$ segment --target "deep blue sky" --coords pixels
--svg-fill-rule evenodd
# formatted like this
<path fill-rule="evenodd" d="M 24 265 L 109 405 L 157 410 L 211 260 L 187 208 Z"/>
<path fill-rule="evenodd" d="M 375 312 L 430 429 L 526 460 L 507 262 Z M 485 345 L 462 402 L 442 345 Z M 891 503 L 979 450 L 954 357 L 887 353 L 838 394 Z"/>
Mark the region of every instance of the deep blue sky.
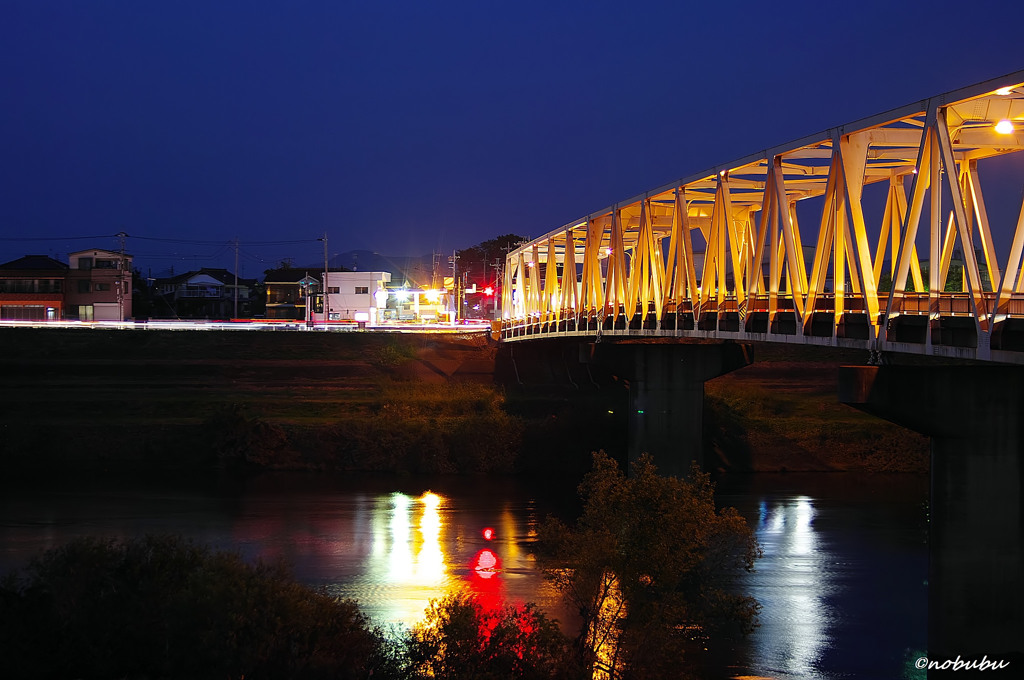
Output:
<path fill-rule="evenodd" d="M 304 264 L 322 259 L 322 244 L 314 240 L 326 231 L 331 254 L 362 248 L 392 255 L 448 252 L 508 232 L 535 236 L 637 193 L 770 146 L 1024 67 L 1019 14 L 1006 16 L 1006 0 L 961 2 L 723 2 L 410 0 L 322 1 L 0 0 L 0 262 L 35 252 L 61 257 L 81 247 L 116 247 L 116 239 L 70 240 L 66 237 L 129 233 L 128 248 L 142 267 L 232 266 L 232 249 L 188 241 L 242 241 L 242 272 L 254 277 L 286 256 Z M 304 241 L 269 247 L 260 241 Z"/>

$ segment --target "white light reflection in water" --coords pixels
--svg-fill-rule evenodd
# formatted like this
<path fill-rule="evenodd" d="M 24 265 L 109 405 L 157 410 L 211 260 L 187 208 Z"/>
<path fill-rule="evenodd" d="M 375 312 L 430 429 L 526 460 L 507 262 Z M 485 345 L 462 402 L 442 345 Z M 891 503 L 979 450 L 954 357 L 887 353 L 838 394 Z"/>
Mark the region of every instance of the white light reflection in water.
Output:
<path fill-rule="evenodd" d="M 367 578 L 372 582 L 392 584 L 387 593 L 377 593 L 377 601 L 387 603 L 385 618 L 390 621 L 399 621 L 410 625 L 420 619 L 430 600 L 441 596 L 449 587 L 446 556 L 442 546 L 443 523 L 441 514 L 444 498 L 428 491 L 418 498 L 395 492 L 388 497 L 379 497 L 376 501 L 371 522 L 373 535 L 371 555 L 367 565 Z"/>
<path fill-rule="evenodd" d="M 760 615 L 762 627 L 752 635 L 751 642 L 757 649 L 755 655 L 764 665 L 764 671 L 778 678 L 821 677 L 820 661 L 831 640 L 828 628 L 833 616 L 825 599 L 833 588 L 830 571 L 813 525 L 815 511 L 811 499 L 803 495 L 782 500 L 772 505 L 762 502 L 756 534 L 766 556 L 756 564 L 750 583 L 754 596 L 764 605 Z"/>

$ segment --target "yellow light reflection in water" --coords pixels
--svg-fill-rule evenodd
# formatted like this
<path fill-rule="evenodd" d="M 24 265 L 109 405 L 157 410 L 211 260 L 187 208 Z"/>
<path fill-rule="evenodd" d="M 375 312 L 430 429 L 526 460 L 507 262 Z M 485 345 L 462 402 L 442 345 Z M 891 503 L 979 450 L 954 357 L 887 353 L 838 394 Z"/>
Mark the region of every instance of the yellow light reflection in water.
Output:
<path fill-rule="evenodd" d="M 517 531 L 515 518 L 510 510 L 506 505 L 500 517 L 501 536 L 506 559 L 512 561 L 520 558 L 520 552 L 518 542 L 514 540 Z"/>
<path fill-rule="evenodd" d="M 592 674 L 592 680 L 612 680 L 620 675 L 617 669 L 618 665 L 619 647 L 622 631 L 621 625 L 627 611 L 625 601 L 622 596 L 617 577 L 612 572 L 606 572 L 603 576 L 598 614 L 590 630 L 587 631 L 588 644 L 595 654 L 595 661 Z"/>
<path fill-rule="evenodd" d="M 442 525 L 442 521 L 439 509 L 442 503 L 442 498 L 431 492 L 427 492 L 420 499 L 423 509 L 419 524 L 422 543 L 418 555 L 416 567 L 416 582 L 425 585 L 443 584 L 447 570 L 440 540 Z"/>

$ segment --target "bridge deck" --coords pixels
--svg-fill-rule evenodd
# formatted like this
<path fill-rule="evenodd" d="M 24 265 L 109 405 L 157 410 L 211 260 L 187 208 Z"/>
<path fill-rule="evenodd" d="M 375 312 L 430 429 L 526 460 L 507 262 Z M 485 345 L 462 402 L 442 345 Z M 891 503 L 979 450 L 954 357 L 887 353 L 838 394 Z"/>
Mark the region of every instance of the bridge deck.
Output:
<path fill-rule="evenodd" d="M 996 184 L 1024 185 L 1024 70 L 800 139 L 660 187 L 554 230 L 510 252 L 504 267 L 502 340 L 520 341 L 553 336 L 673 337 L 817 344 L 1024 364 L 1024 202 L 1019 192 L 1010 199 L 1013 217 L 997 218 L 982 189 L 982 170 Z"/>

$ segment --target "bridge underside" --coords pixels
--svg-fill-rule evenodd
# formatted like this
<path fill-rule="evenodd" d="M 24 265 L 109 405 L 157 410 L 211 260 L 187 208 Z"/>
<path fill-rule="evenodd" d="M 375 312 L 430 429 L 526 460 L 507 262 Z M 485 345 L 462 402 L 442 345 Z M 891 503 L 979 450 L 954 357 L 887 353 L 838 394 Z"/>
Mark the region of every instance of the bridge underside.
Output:
<path fill-rule="evenodd" d="M 698 344 L 609 342 L 598 343 L 568 339 L 551 339 L 540 342 L 504 346 L 504 353 L 512 367 L 511 374 L 504 376 L 535 392 L 567 390 L 577 410 L 585 413 L 587 432 L 576 434 L 599 437 L 593 448 L 600 448 L 629 465 L 642 454 L 650 454 L 662 475 L 687 476 L 693 463 L 703 466 L 703 416 L 704 382 L 747 365 L 752 361 L 750 348 L 740 344 L 719 342 Z"/>
<path fill-rule="evenodd" d="M 1024 367 L 986 366 L 885 366 L 877 367 L 843 367 L 840 374 L 840 401 L 932 437 L 929 531 L 929 657 L 965 657 L 1013 658 L 1017 664 L 1024 663 L 1024 498 Z"/>
<path fill-rule="evenodd" d="M 544 337 L 648 336 L 829 345 L 1024 364 L 1024 203 L 1019 189 L 1024 181 L 1024 72 L 1017 72 L 777 147 L 670 184 L 567 224 L 508 253 L 504 273 L 501 338 L 512 343 Z M 983 191 L 982 174 L 994 181 L 987 188 L 1012 186 L 1005 195 Z"/>

